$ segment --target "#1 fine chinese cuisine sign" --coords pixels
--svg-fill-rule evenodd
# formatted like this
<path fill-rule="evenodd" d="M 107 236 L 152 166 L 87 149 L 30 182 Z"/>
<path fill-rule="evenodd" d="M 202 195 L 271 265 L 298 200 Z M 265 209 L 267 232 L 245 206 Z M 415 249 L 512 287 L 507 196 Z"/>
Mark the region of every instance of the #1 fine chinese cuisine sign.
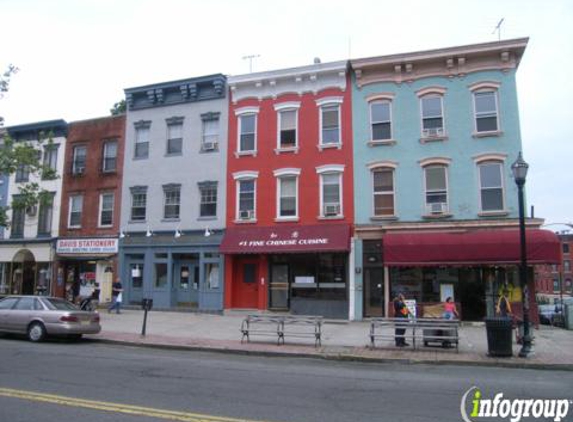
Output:
<path fill-rule="evenodd" d="M 109 254 L 118 252 L 118 239 L 61 239 L 57 241 L 57 254 Z"/>

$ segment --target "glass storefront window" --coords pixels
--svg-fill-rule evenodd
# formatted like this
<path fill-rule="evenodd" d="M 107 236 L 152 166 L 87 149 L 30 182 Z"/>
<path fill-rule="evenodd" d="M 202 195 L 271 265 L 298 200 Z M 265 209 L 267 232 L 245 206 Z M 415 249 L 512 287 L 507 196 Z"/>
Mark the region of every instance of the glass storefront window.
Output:
<path fill-rule="evenodd" d="M 165 288 L 167 287 L 168 281 L 167 277 L 168 269 L 167 263 L 157 263 L 156 262 L 155 267 L 154 288 L 159 289 Z"/>
<path fill-rule="evenodd" d="M 219 278 L 219 264 L 215 263 L 206 263 L 205 266 L 205 277 L 206 285 L 208 289 L 217 289 L 220 287 Z"/>
<path fill-rule="evenodd" d="M 131 284 L 132 288 L 137 289 L 142 289 L 143 285 L 143 281 L 144 265 L 142 264 L 130 264 L 130 272 Z"/>

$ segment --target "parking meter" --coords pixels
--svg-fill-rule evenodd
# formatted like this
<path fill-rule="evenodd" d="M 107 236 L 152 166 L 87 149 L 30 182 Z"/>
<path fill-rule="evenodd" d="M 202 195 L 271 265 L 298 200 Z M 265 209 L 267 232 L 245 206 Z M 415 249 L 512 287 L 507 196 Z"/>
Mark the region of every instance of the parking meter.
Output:
<path fill-rule="evenodd" d="M 149 298 L 146 298 L 142 299 L 142 308 L 144 311 L 144 317 L 142 329 L 142 336 L 145 336 L 146 334 L 147 312 L 152 309 L 153 303 L 153 299 Z"/>

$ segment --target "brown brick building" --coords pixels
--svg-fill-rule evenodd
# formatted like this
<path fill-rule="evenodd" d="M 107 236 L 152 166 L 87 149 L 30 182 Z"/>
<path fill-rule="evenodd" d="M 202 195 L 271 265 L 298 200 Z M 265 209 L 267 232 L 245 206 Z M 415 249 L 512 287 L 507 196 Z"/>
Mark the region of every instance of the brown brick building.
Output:
<path fill-rule="evenodd" d="M 58 257 L 56 292 L 59 296 L 65 296 L 70 299 L 91 295 L 96 286 L 100 288 L 100 301 L 109 301 L 111 294 L 111 284 L 117 272 L 118 242 L 125 129 L 125 115 L 120 115 L 79 121 L 70 123 L 67 148 L 65 154 L 60 221 L 60 236 L 57 242 L 56 252 Z"/>
<path fill-rule="evenodd" d="M 571 268 L 573 259 L 573 234 L 566 232 L 557 233 L 561 244 L 561 252 L 562 262 L 561 266 L 557 265 L 545 265 L 536 267 L 536 293 L 540 296 L 551 299 L 562 296 L 573 296 L 573 273 Z"/>

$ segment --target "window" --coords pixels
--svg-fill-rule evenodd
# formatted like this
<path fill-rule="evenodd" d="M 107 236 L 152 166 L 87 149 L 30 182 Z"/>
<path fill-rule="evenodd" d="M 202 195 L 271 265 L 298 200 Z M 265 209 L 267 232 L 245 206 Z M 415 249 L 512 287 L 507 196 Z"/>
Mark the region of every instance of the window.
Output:
<path fill-rule="evenodd" d="M 202 143 L 201 150 L 205 152 L 208 151 L 214 151 L 218 149 L 219 131 L 219 113 L 207 113 L 202 116 Z"/>
<path fill-rule="evenodd" d="M 101 227 L 108 227 L 113 225 L 114 198 L 114 192 L 110 192 L 108 193 L 102 193 L 100 196 L 100 202 L 99 225 Z"/>
<path fill-rule="evenodd" d="M 25 214 L 25 207 L 13 207 L 12 213 L 11 230 L 11 238 L 20 238 L 24 236 Z"/>
<path fill-rule="evenodd" d="M 278 217 L 297 217 L 297 184 L 298 178 L 295 176 L 285 176 L 278 178 L 278 193 L 279 199 L 278 203 L 279 207 L 278 213 Z"/>
<path fill-rule="evenodd" d="M 391 103 L 388 101 L 377 101 L 370 104 L 371 130 L 371 138 L 373 141 L 382 140 L 388 140 L 392 139 L 391 114 Z"/>
<path fill-rule="evenodd" d="M 444 128 L 442 104 L 442 95 L 430 94 L 421 98 L 422 124 L 422 137 L 426 138 L 431 137 L 439 137 L 444 136 L 445 133 Z"/>
<path fill-rule="evenodd" d="M 297 110 L 286 110 L 282 111 L 279 111 L 278 115 L 279 127 L 279 131 L 278 148 L 281 149 L 295 148 L 297 145 L 297 117 L 298 113 Z"/>
<path fill-rule="evenodd" d="M 447 175 L 445 166 L 439 166 L 436 165 L 425 167 L 425 195 L 426 213 L 431 214 L 442 214 L 448 211 Z"/>
<path fill-rule="evenodd" d="M 148 187 L 132 187 L 131 190 L 132 199 L 131 214 L 131 221 L 145 221 L 146 219 L 147 188 Z"/>
<path fill-rule="evenodd" d="M 238 183 L 238 220 L 251 220 L 255 219 L 255 194 L 256 182 L 253 178 L 249 180 L 239 180 Z"/>
<path fill-rule="evenodd" d="M 199 187 L 201 200 L 200 207 L 200 217 L 216 217 L 217 201 L 217 182 L 203 182 L 199 183 Z"/>
<path fill-rule="evenodd" d="M 559 279 L 555 278 L 553 281 L 553 291 L 556 292 L 560 291 L 560 286 Z"/>
<path fill-rule="evenodd" d="M 180 219 L 180 201 L 181 185 L 164 185 L 163 189 L 164 191 L 164 219 Z"/>
<path fill-rule="evenodd" d="M 58 144 L 51 144 L 44 147 L 44 151 L 43 162 L 44 170 L 42 173 L 42 179 L 47 180 L 54 179 L 56 175 L 57 169 Z"/>
<path fill-rule="evenodd" d="M 73 147 L 73 155 L 72 170 L 72 174 L 76 175 L 80 175 L 84 173 L 86 168 L 86 164 L 87 148 L 85 145 L 78 145 Z"/>
<path fill-rule="evenodd" d="M 68 228 L 80 228 L 81 226 L 83 206 L 83 195 L 74 195 L 70 196 L 69 209 Z"/>
<path fill-rule="evenodd" d="M 166 288 L 168 284 L 168 279 L 167 281 L 168 273 L 168 265 L 165 263 L 155 263 L 154 286 L 155 288 L 159 289 Z"/>
<path fill-rule="evenodd" d="M 220 287 L 219 276 L 219 264 L 215 263 L 205 263 L 205 284 L 208 289 L 217 289 Z"/>
<path fill-rule="evenodd" d="M 113 140 L 114 141 L 108 141 L 104 143 L 103 154 L 102 172 L 115 172 L 117 168 L 117 141 Z"/>
<path fill-rule="evenodd" d="M 571 272 L 571 261 L 569 260 L 564 260 L 563 263 L 563 267 L 565 272 Z"/>
<path fill-rule="evenodd" d="M 394 205 L 394 169 L 376 169 L 372 171 L 373 181 L 374 209 L 374 216 L 381 217 L 393 216 L 395 214 Z"/>
<path fill-rule="evenodd" d="M 15 177 L 15 182 L 18 183 L 27 183 L 29 180 L 30 171 L 28 166 L 24 164 L 19 164 L 16 170 Z"/>
<path fill-rule="evenodd" d="M 568 243 L 563 243 L 562 245 L 562 249 L 564 254 L 569 254 L 570 252 L 570 248 Z"/>
<path fill-rule="evenodd" d="M 321 107 L 320 115 L 321 129 L 321 145 L 337 145 L 341 143 L 340 132 L 340 109 L 339 105 L 326 105 Z"/>
<path fill-rule="evenodd" d="M 135 124 L 135 143 L 134 158 L 139 159 L 144 159 L 148 158 L 149 154 L 149 144 L 150 126 L 150 122 L 140 121 Z"/>
<path fill-rule="evenodd" d="M 51 235 L 52 226 L 53 210 L 53 202 L 55 194 L 56 193 L 52 193 L 48 196 L 44 197 L 40 200 L 39 208 L 38 227 L 38 236 L 47 236 Z"/>
<path fill-rule="evenodd" d="M 496 91 L 480 91 L 474 93 L 475 118 L 476 130 L 477 133 L 486 132 L 493 132 L 498 131 L 498 112 Z"/>
<path fill-rule="evenodd" d="M 503 180 L 503 168 L 502 163 L 496 162 L 486 162 L 479 165 L 480 190 L 481 210 L 485 212 L 490 211 L 501 211 L 504 209 Z"/>
<path fill-rule="evenodd" d="M 250 152 L 256 150 L 256 135 L 257 115 L 253 113 L 250 113 L 239 116 L 240 135 L 239 144 L 239 152 Z"/>
<path fill-rule="evenodd" d="M 327 173 L 325 174 L 321 174 L 321 182 L 322 208 L 321 217 L 337 217 L 342 215 L 341 202 L 341 173 Z"/>
<path fill-rule="evenodd" d="M 183 128 L 183 124 L 180 122 L 168 124 L 167 129 L 168 134 L 167 145 L 167 155 L 180 155 L 182 152 Z"/>

